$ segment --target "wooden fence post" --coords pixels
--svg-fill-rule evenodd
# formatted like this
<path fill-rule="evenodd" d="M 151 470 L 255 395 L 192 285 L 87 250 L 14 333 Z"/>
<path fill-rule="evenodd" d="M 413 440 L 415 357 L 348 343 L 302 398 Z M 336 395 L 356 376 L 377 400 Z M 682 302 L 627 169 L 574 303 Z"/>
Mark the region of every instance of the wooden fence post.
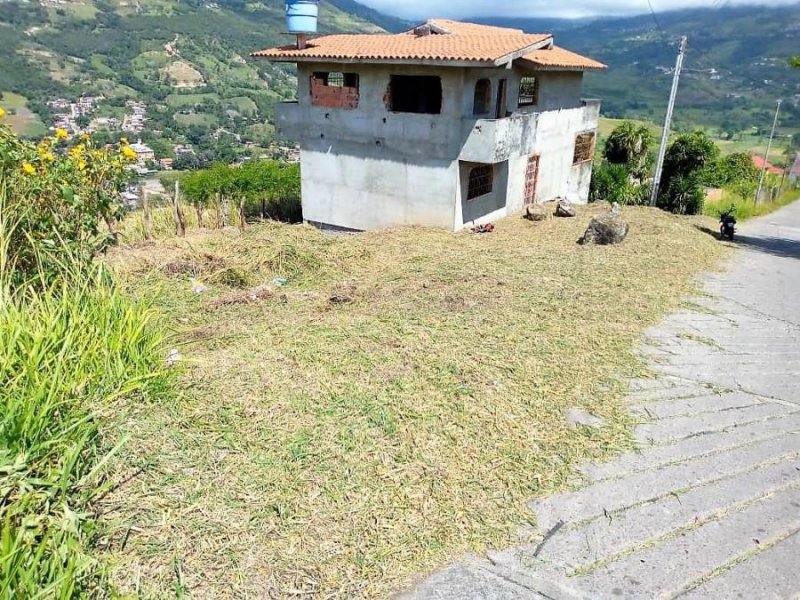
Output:
<path fill-rule="evenodd" d="M 245 204 L 245 197 L 241 195 L 239 203 L 239 227 L 241 232 L 244 232 L 246 227 Z"/>
<path fill-rule="evenodd" d="M 180 205 L 180 184 L 179 180 L 175 180 L 175 187 L 173 203 L 174 209 L 174 215 L 176 223 L 176 232 L 179 237 L 186 237 L 186 226 L 184 217 Z"/>
<path fill-rule="evenodd" d="M 146 240 L 152 240 L 152 227 L 151 214 L 147 190 L 142 185 L 141 191 L 142 203 L 144 212 L 143 217 L 144 235 Z"/>
<path fill-rule="evenodd" d="M 216 197 L 216 221 L 217 229 L 222 229 L 224 226 L 224 220 L 222 214 L 222 203 L 221 194 L 217 192 Z"/>

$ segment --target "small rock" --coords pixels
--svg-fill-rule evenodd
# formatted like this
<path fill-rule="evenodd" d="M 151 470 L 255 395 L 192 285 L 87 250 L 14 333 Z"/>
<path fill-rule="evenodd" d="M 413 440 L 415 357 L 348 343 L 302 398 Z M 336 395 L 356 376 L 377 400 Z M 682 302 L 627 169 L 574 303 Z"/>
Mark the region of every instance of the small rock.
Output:
<path fill-rule="evenodd" d="M 273 285 L 276 287 L 282 287 L 288 284 L 288 280 L 284 278 L 275 278 L 273 281 Z"/>
<path fill-rule="evenodd" d="M 605 245 L 618 244 L 625 240 L 629 232 L 629 225 L 621 217 L 619 211 L 619 207 L 617 204 L 616 208 L 612 207 L 611 211 L 593 217 L 584 235 L 579 242 L 582 244 L 592 244 Z"/>
<path fill-rule="evenodd" d="M 584 410 L 577 408 L 573 408 L 568 411 L 566 418 L 567 424 L 572 428 L 576 428 L 580 426 L 585 426 L 589 427 L 600 428 L 605 425 L 605 420 L 589 413 Z"/>
<path fill-rule="evenodd" d="M 201 282 L 195 279 L 191 280 L 192 287 L 191 289 L 194 294 L 200 294 L 204 293 L 208 291 L 208 287 Z"/>
<path fill-rule="evenodd" d="M 525 213 L 525 218 L 530 221 L 537 222 L 547 220 L 548 216 L 547 212 L 541 205 L 535 204 L 530 204 L 526 206 Z"/>
<path fill-rule="evenodd" d="M 577 211 L 575 207 L 572 203 L 565 199 L 562 199 L 557 202 L 555 211 L 554 216 L 561 218 L 573 218 L 577 216 Z"/>
<path fill-rule="evenodd" d="M 352 304 L 355 300 L 355 295 L 356 289 L 354 285 L 348 284 L 344 284 L 336 287 L 329 298 L 329 301 L 334 304 Z"/>
<path fill-rule="evenodd" d="M 173 367 L 183 358 L 177 349 L 172 349 L 168 354 L 166 359 L 166 363 L 168 367 Z"/>

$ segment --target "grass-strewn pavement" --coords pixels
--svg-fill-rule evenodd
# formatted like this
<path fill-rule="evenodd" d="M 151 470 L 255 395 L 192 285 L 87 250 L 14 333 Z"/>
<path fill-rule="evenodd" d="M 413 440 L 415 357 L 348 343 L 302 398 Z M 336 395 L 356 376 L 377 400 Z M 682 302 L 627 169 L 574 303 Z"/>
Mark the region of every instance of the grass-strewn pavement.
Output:
<path fill-rule="evenodd" d="M 121 523 L 112 545 L 120 589 L 158 597 L 182 588 L 196 598 L 283 597 L 304 593 L 321 597 L 381 597 L 461 553 L 509 543 L 528 518 L 524 501 L 564 488 L 580 461 L 603 458 L 630 445 L 623 379 L 642 370 L 633 350 L 639 335 L 694 289 L 693 275 L 711 266 L 729 250 L 693 225 L 715 226 L 713 219 L 676 217 L 648 208 L 623 209 L 633 228 L 629 239 L 620 247 L 582 247 L 575 244 L 597 206 L 580 209 L 579 218 L 533 224 L 514 217 L 500 222 L 495 233 L 479 236 L 411 228 L 331 239 L 306 226 L 258 225 L 241 237 L 228 233 L 193 233 L 187 241 L 161 241 L 121 250 L 112 260 L 126 274 L 133 291 L 160 288 L 160 307 L 173 320 L 187 365 L 178 406 L 131 405 L 119 418 L 119 429 L 132 437 L 118 463 L 119 477 L 134 476 L 106 502 Z M 277 275 L 290 281 L 271 298 L 250 304 L 226 304 L 236 296 L 225 283 L 243 286 L 271 283 Z M 568 428 L 563 412 L 579 406 L 608 420 L 601 431 Z M 210 291 L 192 295 L 189 275 L 198 274 Z M 336 288 L 354 302 L 334 305 L 328 299 Z"/>

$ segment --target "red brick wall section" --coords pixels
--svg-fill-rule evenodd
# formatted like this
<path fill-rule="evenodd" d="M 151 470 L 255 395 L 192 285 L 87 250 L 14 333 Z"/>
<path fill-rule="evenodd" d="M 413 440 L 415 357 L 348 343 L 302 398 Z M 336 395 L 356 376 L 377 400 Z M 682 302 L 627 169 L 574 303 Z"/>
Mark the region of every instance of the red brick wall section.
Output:
<path fill-rule="evenodd" d="M 322 80 L 312 76 L 311 81 L 311 100 L 312 106 L 332 108 L 351 109 L 357 109 L 359 101 L 359 89 L 355 87 L 344 87 L 326 86 Z"/>

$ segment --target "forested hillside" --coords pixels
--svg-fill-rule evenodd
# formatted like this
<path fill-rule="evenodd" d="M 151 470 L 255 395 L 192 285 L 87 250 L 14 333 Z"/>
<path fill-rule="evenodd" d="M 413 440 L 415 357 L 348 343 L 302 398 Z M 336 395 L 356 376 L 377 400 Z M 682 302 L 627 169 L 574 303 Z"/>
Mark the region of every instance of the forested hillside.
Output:
<path fill-rule="evenodd" d="M 47 103 L 60 97 L 72 102 L 83 96 L 103 96 L 96 109 L 82 119 L 110 119 L 121 124 L 132 111 L 128 101 L 142 102 L 148 120 L 140 135 L 158 149 L 160 141 L 189 141 L 211 149 L 228 134 L 240 142 L 266 147 L 272 139 L 272 128 L 269 123 L 275 101 L 294 95 L 295 83 L 292 68 L 249 59 L 249 53 L 267 46 L 289 42 L 284 23 L 284 6 L 282 0 L 265 0 L 257 4 L 236 0 L 209 2 L 198 0 L 102 0 L 22 2 L 3 2 L 0 12 L 0 91 L 15 128 L 34 137 L 54 122 L 54 108 Z M 378 27 L 327 2 L 321 7 L 321 31 L 381 31 Z M 389 25 L 395 21 L 387 17 L 382 23 Z M 207 137 L 217 131 L 215 140 Z"/>
<path fill-rule="evenodd" d="M 96 119 L 100 130 L 122 126 L 135 110 L 146 115 L 146 125 L 139 124 L 130 131 L 154 147 L 158 156 L 168 156 L 175 143 L 191 143 L 209 158 L 232 159 L 231 147 L 252 149 L 255 155 L 271 147 L 274 131 L 270 122 L 274 103 L 295 93 L 294 67 L 249 59 L 252 50 L 286 41 L 283 0 L 254 3 L 243 0 L 41 0 L 37 2 L 3 1 L 0 17 L 0 99 L 15 129 L 36 138 L 59 118 L 50 102 L 60 97 L 74 102 L 82 96 L 103 96 L 97 106 L 78 117 L 84 126 Z M 660 13 L 657 27 L 651 15 L 628 18 L 570 21 L 551 19 L 485 19 L 481 21 L 535 31 L 554 31 L 560 44 L 609 63 L 608 72 L 587 75 L 585 95 L 602 98 L 605 116 L 662 121 L 680 34 L 689 35 L 689 50 L 676 113 L 677 128 L 710 127 L 727 140 L 768 130 L 777 98 L 785 99 L 780 131 L 784 135 L 800 132 L 800 71 L 787 66 L 788 57 L 800 51 L 800 4 L 786 8 L 745 7 Z M 402 30 L 410 24 L 382 14 L 351 0 L 331 0 L 322 4 L 322 32 Z"/>

